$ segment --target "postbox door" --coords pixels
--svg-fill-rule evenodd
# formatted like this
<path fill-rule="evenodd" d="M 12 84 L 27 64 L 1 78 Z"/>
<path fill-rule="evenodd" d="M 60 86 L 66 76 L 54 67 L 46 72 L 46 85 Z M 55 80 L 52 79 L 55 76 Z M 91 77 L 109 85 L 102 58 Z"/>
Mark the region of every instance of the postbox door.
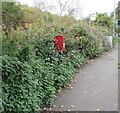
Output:
<path fill-rule="evenodd" d="M 61 35 L 57 36 L 55 38 L 56 43 L 55 44 L 56 50 L 60 51 L 64 51 L 65 49 L 65 37 Z"/>

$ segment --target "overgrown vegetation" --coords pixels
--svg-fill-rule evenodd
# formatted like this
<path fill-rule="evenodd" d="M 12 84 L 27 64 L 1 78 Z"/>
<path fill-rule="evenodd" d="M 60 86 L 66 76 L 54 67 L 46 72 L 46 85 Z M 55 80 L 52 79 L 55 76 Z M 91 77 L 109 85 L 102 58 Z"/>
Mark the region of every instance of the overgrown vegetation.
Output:
<path fill-rule="evenodd" d="M 3 39 L 2 43 L 3 47 L 2 51 L 2 55 L 0 58 L 2 61 L 1 68 L 2 66 L 2 96 L 3 106 L 0 107 L 3 108 L 3 111 L 39 111 L 42 105 L 51 105 L 56 95 L 57 91 L 68 86 L 68 84 L 76 71 L 76 68 L 78 68 L 88 60 L 86 59 L 91 59 L 96 57 L 100 55 L 104 52 L 109 51 L 111 48 L 107 40 L 107 33 L 110 31 L 101 26 L 92 26 L 93 33 L 92 31 L 91 33 L 87 23 L 82 20 L 78 22 L 79 24 L 68 25 L 67 23 L 60 25 L 56 23 L 51 23 L 49 24 L 45 21 L 38 21 L 35 23 L 29 22 L 26 24 L 26 29 L 24 29 L 20 26 L 16 29 L 12 29 L 8 36 L 5 35 L 5 32 L 3 32 Z M 65 35 L 66 49 L 65 51 L 56 51 L 54 37 L 59 34 Z"/>

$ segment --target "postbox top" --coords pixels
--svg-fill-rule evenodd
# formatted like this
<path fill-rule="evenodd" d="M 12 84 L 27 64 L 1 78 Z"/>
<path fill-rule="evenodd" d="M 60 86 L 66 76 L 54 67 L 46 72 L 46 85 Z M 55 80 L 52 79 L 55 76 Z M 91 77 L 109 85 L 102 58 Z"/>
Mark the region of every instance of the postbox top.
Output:
<path fill-rule="evenodd" d="M 55 38 L 60 37 L 61 38 L 65 38 L 65 36 L 63 35 L 56 35 Z"/>

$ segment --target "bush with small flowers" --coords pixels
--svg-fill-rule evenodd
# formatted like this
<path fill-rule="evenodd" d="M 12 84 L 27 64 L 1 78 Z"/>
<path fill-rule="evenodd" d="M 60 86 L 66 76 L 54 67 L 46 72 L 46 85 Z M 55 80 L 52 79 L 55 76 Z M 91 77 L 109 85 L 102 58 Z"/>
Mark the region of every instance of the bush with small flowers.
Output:
<path fill-rule="evenodd" d="M 96 33 L 91 33 L 87 31 L 89 30 L 86 26 L 78 25 L 70 28 L 66 28 L 62 26 L 58 25 L 54 25 L 50 26 L 50 25 L 41 24 L 39 25 L 28 26 L 27 30 L 22 30 L 18 29 L 18 31 L 14 31 L 10 34 L 9 38 L 5 36 L 3 32 L 3 54 L 0 58 L 2 61 L 2 81 L 3 79 L 2 86 L 3 95 L 2 97 L 3 101 L 3 105 L 4 111 L 39 111 L 41 105 L 48 105 L 52 104 L 55 97 L 56 92 L 62 88 L 66 87 L 70 81 L 77 68 L 84 64 L 88 58 L 94 58 L 99 55 L 103 52 L 110 50 L 104 34 L 96 35 Z M 65 35 L 66 51 L 57 51 L 55 48 L 55 42 L 54 37 L 59 33 Z"/>

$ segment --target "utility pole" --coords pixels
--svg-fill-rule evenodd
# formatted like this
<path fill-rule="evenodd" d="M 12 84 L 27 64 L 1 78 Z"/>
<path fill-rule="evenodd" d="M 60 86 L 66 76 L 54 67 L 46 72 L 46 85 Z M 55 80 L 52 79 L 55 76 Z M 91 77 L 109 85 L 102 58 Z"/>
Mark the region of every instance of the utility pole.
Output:
<path fill-rule="evenodd" d="M 115 25 L 116 19 L 116 15 L 115 4 L 115 0 L 114 1 L 114 13 L 113 26 L 113 39 L 115 36 L 115 29 L 116 23 Z"/>
<path fill-rule="evenodd" d="M 92 33 L 92 29 L 91 22 L 91 14 L 89 14 L 89 28 L 91 33 Z"/>

